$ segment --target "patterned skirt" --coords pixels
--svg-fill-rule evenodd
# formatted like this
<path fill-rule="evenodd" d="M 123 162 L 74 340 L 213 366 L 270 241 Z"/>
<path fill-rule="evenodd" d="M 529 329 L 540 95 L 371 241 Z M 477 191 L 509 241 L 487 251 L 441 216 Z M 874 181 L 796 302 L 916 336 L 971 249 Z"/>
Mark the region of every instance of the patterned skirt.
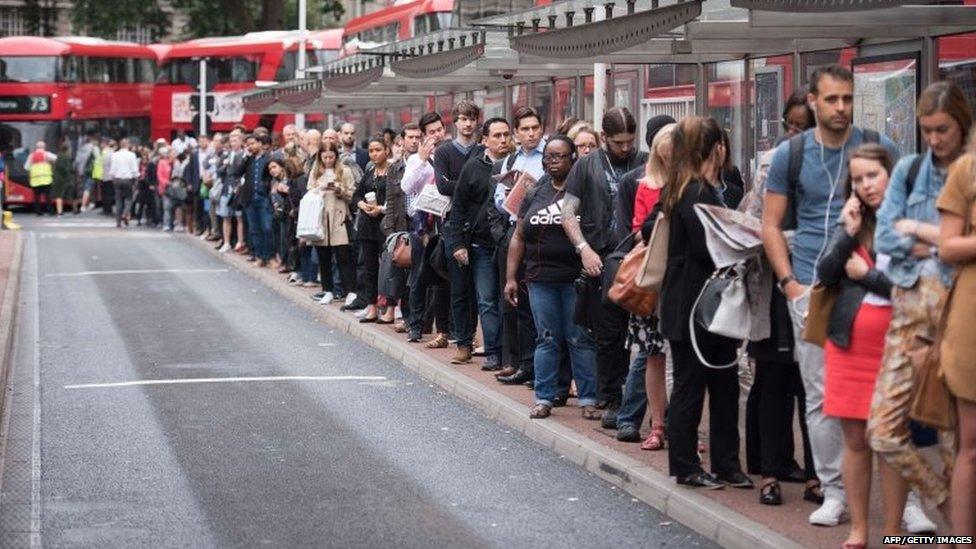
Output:
<path fill-rule="evenodd" d="M 658 318 L 653 314 L 646 317 L 639 317 L 632 314 L 629 318 L 626 344 L 628 349 L 633 352 L 650 356 L 663 356 L 665 353 L 664 340 L 658 330 Z"/>

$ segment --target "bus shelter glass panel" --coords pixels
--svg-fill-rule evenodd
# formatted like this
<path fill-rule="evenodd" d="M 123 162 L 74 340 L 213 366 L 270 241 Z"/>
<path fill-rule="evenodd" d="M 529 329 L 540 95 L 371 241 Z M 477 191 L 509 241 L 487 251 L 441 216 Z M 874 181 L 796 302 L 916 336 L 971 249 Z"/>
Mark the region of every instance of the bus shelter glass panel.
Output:
<path fill-rule="evenodd" d="M 452 120 L 453 97 L 450 95 L 443 95 L 435 97 L 434 106 L 434 111 L 441 115 L 441 116 L 446 127 Z"/>
<path fill-rule="evenodd" d="M 754 155 L 751 173 L 755 173 L 756 159 L 769 150 L 773 149 L 786 135 L 782 114 L 786 101 L 792 92 L 791 88 L 793 68 L 792 55 L 769 57 L 750 60 L 751 90 L 750 98 L 753 147 Z"/>
<path fill-rule="evenodd" d="M 963 34 L 941 37 L 938 41 L 939 62 L 940 78 L 954 81 L 962 90 L 965 96 L 971 100 L 976 99 L 976 33 Z"/>
<path fill-rule="evenodd" d="M 911 53 L 903 55 L 855 59 L 853 64 L 854 86 L 853 124 L 858 127 L 872 129 L 890 138 L 897 145 L 900 155 L 913 154 L 917 149 L 916 104 L 918 95 L 919 65 L 917 53 Z"/>
<path fill-rule="evenodd" d="M 808 83 L 810 75 L 819 67 L 830 64 L 839 64 L 846 67 L 850 67 L 853 60 L 857 55 L 857 48 L 852 47 L 842 49 L 802 53 L 800 57 L 801 63 L 801 84 Z"/>
<path fill-rule="evenodd" d="M 638 128 L 642 132 L 650 118 L 660 115 L 668 115 L 677 120 L 683 117 L 695 114 L 695 91 L 697 80 L 697 69 L 696 65 L 680 64 L 654 64 L 646 66 L 644 91 L 640 101 Z M 641 132 L 640 145 L 643 151 L 647 148 Z"/>
<path fill-rule="evenodd" d="M 552 82 L 538 82 L 533 84 L 532 89 L 532 107 L 539 113 L 542 118 L 545 130 L 548 133 L 552 132 L 555 126 L 552 111 L 553 87 Z"/>
<path fill-rule="evenodd" d="M 509 90 L 511 101 L 511 108 L 513 112 L 519 107 L 529 105 L 529 86 L 525 84 L 518 84 L 520 85 L 511 86 Z"/>
<path fill-rule="evenodd" d="M 554 84 L 553 109 L 554 123 L 557 125 L 568 118 L 576 116 L 577 112 L 577 81 L 574 77 L 564 79 L 555 79 Z"/>
<path fill-rule="evenodd" d="M 474 101 L 482 107 L 484 119 L 492 118 L 496 117 L 507 118 L 504 109 L 504 100 L 505 88 L 495 88 L 487 90 L 478 90 L 474 92 Z"/>
<path fill-rule="evenodd" d="M 594 120 L 594 88 L 595 88 L 593 76 L 587 76 L 583 78 L 583 116 L 585 120 L 596 127 Z"/>
<path fill-rule="evenodd" d="M 621 72 L 615 72 L 613 76 L 613 106 L 625 107 L 633 113 L 637 111 L 637 99 L 639 92 L 639 74 L 637 70 L 630 70 Z"/>
<path fill-rule="evenodd" d="M 748 176 L 751 157 L 749 151 L 751 138 L 747 134 L 750 126 L 747 122 L 749 117 L 748 110 L 748 83 L 745 72 L 746 64 L 740 60 L 708 64 L 706 74 L 708 79 L 707 94 L 708 115 L 716 120 L 721 128 L 728 133 L 730 140 L 730 154 L 732 163 L 740 168 L 744 176 Z"/>

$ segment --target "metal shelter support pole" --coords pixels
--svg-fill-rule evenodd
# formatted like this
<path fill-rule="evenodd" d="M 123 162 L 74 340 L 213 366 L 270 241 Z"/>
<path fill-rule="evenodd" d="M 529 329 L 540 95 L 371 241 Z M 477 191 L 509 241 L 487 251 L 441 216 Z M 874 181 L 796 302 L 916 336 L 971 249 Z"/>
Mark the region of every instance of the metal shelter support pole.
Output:
<path fill-rule="evenodd" d="M 200 74 L 199 89 L 200 97 L 199 120 L 198 137 L 206 134 L 207 126 L 206 122 L 207 118 L 207 63 L 206 58 L 200 59 Z"/>
<path fill-rule="evenodd" d="M 307 30 L 307 0 L 299 0 L 298 5 L 299 38 L 295 76 L 295 80 L 300 80 L 305 78 L 305 70 L 307 66 L 306 40 Z M 295 125 L 300 130 L 305 129 L 305 117 L 304 113 L 296 112 L 295 117 Z"/>
<path fill-rule="evenodd" d="M 708 89 L 707 74 L 704 63 L 697 63 L 697 76 L 695 86 L 695 112 L 697 116 L 704 116 L 707 112 L 707 93 Z"/>
<path fill-rule="evenodd" d="M 594 63 L 594 85 L 593 118 L 592 123 L 594 128 L 598 131 L 602 131 L 602 120 L 606 105 L 607 71 L 608 64 L 604 63 Z"/>

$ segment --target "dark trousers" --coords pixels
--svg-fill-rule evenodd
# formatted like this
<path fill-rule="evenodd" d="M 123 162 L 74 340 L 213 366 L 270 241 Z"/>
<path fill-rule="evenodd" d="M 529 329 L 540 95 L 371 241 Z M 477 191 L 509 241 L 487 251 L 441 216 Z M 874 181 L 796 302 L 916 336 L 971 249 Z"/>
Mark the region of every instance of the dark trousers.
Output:
<path fill-rule="evenodd" d="M 131 214 L 133 196 L 133 192 L 135 180 L 131 179 L 114 180 L 114 185 L 116 200 L 116 221 L 119 225 L 123 218 L 128 218 Z"/>
<path fill-rule="evenodd" d="M 450 281 L 450 310 L 454 337 L 457 341 L 457 347 L 471 346 L 475 329 L 477 324 L 477 305 L 475 296 L 473 270 L 470 263 L 466 266 L 460 265 L 454 257 L 452 252 L 445 246 L 446 259 Z"/>
<path fill-rule="evenodd" d="M 513 307 L 504 297 L 503 291 L 506 281 L 508 242 L 507 237 L 497 250 L 497 256 L 499 272 L 499 280 L 501 289 L 499 293 L 502 304 L 502 364 L 510 365 L 528 372 L 533 372 L 535 341 L 537 336 L 526 283 L 520 282 L 518 286 L 517 306 Z M 524 278 L 524 269 L 520 268 L 518 275 L 519 281 Z M 563 374 L 563 367 L 559 373 Z M 514 229 L 509 229 L 510 234 Z"/>
<path fill-rule="evenodd" d="M 113 215 L 114 197 L 114 189 L 113 182 L 109 180 L 98 181 L 100 191 L 102 206 L 102 211 L 103 215 L 109 216 Z"/>
<path fill-rule="evenodd" d="M 709 450 L 712 472 L 718 474 L 727 474 L 740 471 L 739 457 L 738 404 L 739 391 L 738 368 L 714 369 L 704 366 L 698 359 L 690 343 L 678 341 L 669 341 L 674 367 L 672 396 L 669 404 L 666 428 L 669 442 L 668 451 L 670 475 L 680 477 L 702 472 L 701 462 L 697 452 L 698 432 L 706 389 L 709 397 Z M 709 361 L 727 363 L 734 358 L 736 351 L 734 345 L 723 344 L 714 346 L 702 346 L 702 352 Z"/>
<path fill-rule="evenodd" d="M 747 406 L 747 423 L 753 414 L 748 413 L 751 407 L 754 411 L 757 443 L 759 458 L 759 474 L 765 477 L 778 477 L 788 475 L 797 465 L 794 456 L 793 422 L 795 403 L 799 404 L 799 414 L 804 454 L 804 471 L 807 479 L 812 479 L 816 476 L 805 419 L 805 395 L 797 362 L 785 363 L 757 360 L 755 378 Z M 747 449 L 753 445 L 748 439 L 750 430 L 747 425 Z"/>
<path fill-rule="evenodd" d="M 337 263 L 340 275 L 340 283 L 343 289 L 354 287 L 355 268 L 351 253 L 351 246 L 347 245 L 340 246 L 314 246 L 318 257 L 319 274 L 322 291 L 332 292 L 334 287 L 333 272 L 333 260 Z"/>
<path fill-rule="evenodd" d="M 597 372 L 598 400 L 612 406 L 620 406 L 623 396 L 623 389 L 629 370 L 629 353 L 626 347 L 626 340 L 628 325 L 628 313 L 614 304 L 603 304 L 601 311 L 601 317 L 596 324 L 593 334 L 597 344 Z"/>
<path fill-rule="evenodd" d="M 34 199 L 33 204 L 35 213 L 38 215 L 42 215 L 45 213 L 51 213 L 53 201 L 51 195 L 51 185 L 49 184 L 32 188 Z M 41 198 L 42 194 L 46 200 L 42 205 Z"/>
<path fill-rule="evenodd" d="M 277 234 L 278 238 L 277 245 L 277 249 L 282 265 L 292 269 L 297 268 L 297 256 L 294 255 L 293 250 L 297 251 L 296 248 L 296 239 L 295 235 L 296 227 L 292 218 L 285 216 L 277 221 L 278 229 Z"/>
<path fill-rule="evenodd" d="M 411 232 L 411 269 L 408 282 L 409 288 L 410 317 L 409 322 L 411 329 L 426 332 L 428 327 L 433 328 L 436 324 L 436 331 L 442 333 L 448 333 L 450 329 L 449 324 L 449 295 L 446 288 L 439 277 L 424 260 L 425 247 L 421 236 Z"/>
<path fill-rule="evenodd" d="M 372 240 L 357 240 L 357 246 L 359 255 L 356 285 L 357 299 L 369 304 L 375 304 L 377 299 L 380 250 L 383 242 Z"/>

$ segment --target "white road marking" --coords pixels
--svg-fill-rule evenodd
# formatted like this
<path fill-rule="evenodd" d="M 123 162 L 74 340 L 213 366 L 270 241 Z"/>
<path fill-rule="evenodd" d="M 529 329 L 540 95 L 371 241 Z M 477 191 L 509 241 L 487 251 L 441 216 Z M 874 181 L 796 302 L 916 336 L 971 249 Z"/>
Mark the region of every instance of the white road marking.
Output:
<path fill-rule="evenodd" d="M 134 270 L 117 270 L 95 271 L 87 271 L 63 273 L 51 273 L 43 275 L 46 277 L 78 277 L 102 275 L 148 274 L 198 274 L 221 273 L 229 272 L 229 269 L 223 268 L 221 269 L 156 269 Z"/>
<path fill-rule="evenodd" d="M 286 381 L 386 381 L 387 377 L 379 376 L 265 376 L 263 377 L 236 377 L 214 378 L 161 379 L 120 382 L 65 385 L 64 389 L 112 388 L 119 387 L 186 384 L 247 382 Z"/>
<path fill-rule="evenodd" d="M 322 342 L 318 343 L 319 348 L 320 347 L 332 347 L 336 345 L 335 343 L 329 343 Z"/>
<path fill-rule="evenodd" d="M 41 224 L 42 226 L 49 227 L 83 227 L 114 228 L 116 227 L 115 223 L 109 222 L 46 222 Z"/>
<path fill-rule="evenodd" d="M 31 264 L 33 277 L 33 335 L 34 340 L 33 351 L 33 393 L 31 470 L 31 508 L 30 531 L 30 548 L 35 549 L 42 548 L 41 533 L 41 498 L 40 494 L 41 478 L 41 427 L 40 378 L 40 332 L 39 279 L 36 275 L 38 271 L 36 233 L 31 232 L 30 244 L 31 248 Z"/>

